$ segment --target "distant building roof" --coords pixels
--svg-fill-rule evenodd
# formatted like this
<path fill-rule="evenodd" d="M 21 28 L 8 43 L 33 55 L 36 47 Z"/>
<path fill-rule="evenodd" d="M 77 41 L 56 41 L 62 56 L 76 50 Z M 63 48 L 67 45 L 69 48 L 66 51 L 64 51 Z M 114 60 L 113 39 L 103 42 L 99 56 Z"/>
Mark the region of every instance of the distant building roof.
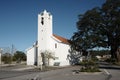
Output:
<path fill-rule="evenodd" d="M 70 44 L 70 41 L 67 39 L 62 37 L 55 34 L 52 35 L 63 43 L 68 44 Z"/>

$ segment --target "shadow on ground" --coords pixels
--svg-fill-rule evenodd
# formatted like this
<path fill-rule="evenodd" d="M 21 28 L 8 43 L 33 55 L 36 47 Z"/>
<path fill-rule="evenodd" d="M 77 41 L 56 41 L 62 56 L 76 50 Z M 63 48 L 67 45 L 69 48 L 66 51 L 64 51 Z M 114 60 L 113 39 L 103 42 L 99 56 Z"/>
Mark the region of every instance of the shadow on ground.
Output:
<path fill-rule="evenodd" d="M 120 70 L 120 66 L 115 65 L 108 63 L 104 62 L 100 62 L 99 64 L 99 68 L 104 69 L 109 69 Z"/>

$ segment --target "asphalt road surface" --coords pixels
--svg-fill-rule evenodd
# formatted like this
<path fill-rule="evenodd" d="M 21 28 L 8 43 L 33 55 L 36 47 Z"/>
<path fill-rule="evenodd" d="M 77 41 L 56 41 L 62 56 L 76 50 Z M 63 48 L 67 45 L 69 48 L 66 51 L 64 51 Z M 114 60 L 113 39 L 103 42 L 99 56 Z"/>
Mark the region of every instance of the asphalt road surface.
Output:
<path fill-rule="evenodd" d="M 91 73 L 93 74 L 89 73 L 83 73 L 75 74 L 74 75 L 73 70 L 77 70 L 80 68 L 78 66 L 74 67 L 70 67 L 54 70 L 53 70 L 45 72 L 40 72 L 36 71 L 38 72 L 26 70 L 24 71 L 7 71 L 9 70 L 5 71 L 3 69 L 0 73 L 0 80 L 105 80 L 105 75 L 102 73 Z"/>
<path fill-rule="evenodd" d="M 110 78 L 110 80 L 120 80 L 120 66 L 113 65 L 108 63 L 102 62 L 100 66 L 102 67 L 99 67 L 107 71 L 107 73 L 111 75 Z"/>
<path fill-rule="evenodd" d="M 0 68 L 0 80 L 120 80 L 120 68 L 112 65 L 105 65 L 103 64 L 101 68 L 101 69 L 103 72 L 99 73 L 83 73 L 75 74 L 74 75 L 73 70 L 78 70 L 81 68 L 78 66 L 74 66 L 60 69 L 54 70 L 43 72 L 36 71 L 32 70 L 14 71 L 14 69 L 22 67 L 23 67 L 25 66 L 21 66 L 17 65 L 18 66 L 4 67 Z M 104 73 L 104 70 L 111 74 L 111 78 L 106 78 L 109 76 L 105 73 Z"/>

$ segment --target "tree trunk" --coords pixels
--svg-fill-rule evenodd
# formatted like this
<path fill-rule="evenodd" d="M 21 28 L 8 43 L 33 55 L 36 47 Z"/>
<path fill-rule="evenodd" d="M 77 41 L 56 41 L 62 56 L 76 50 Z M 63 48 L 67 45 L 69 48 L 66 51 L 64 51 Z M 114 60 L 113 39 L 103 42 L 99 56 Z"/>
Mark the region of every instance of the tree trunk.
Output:
<path fill-rule="evenodd" d="M 119 63 L 120 61 L 120 48 L 118 48 L 116 53 L 117 55 L 117 59 Z"/>
<path fill-rule="evenodd" d="M 48 57 L 48 65 L 49 67 L 50 60 Z"/>
<path fill-rule="evenodd" d="M 112 59 L 116 61 L 118 61 L 116 52 L 118 48 L 116 45 L 111 45 L 111 59 Z"/>

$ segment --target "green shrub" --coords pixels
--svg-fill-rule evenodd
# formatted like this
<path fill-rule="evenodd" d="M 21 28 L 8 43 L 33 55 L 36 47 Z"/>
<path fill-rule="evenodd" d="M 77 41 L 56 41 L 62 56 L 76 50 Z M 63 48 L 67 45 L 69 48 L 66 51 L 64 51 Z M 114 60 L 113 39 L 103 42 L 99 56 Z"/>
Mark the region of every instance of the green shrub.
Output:
<path fill-rule="evenodd" d="M 97 64 L 92 60 L 85 60 L 79 64 L 83 65 L 81 66 L 83 67 L 79 70 L 82 72 L 100 72 L 100 71 Z"/>
<path fill-rule="evenodd" d="M 26 61 L 26 54 L 24 52 L 20 51 L 16 51 L 16 53 L 14 53 L 13 57 L 13 61 L 17 61 L 18 62 L 22 61 Z"/>
<path fill-rule="evenodd" d="M 10 64 L 12 61 L 12 57 L 10 53 L 6 53 L 2 55 L 2 60 L 4 63 L 5 64 Z"/>

